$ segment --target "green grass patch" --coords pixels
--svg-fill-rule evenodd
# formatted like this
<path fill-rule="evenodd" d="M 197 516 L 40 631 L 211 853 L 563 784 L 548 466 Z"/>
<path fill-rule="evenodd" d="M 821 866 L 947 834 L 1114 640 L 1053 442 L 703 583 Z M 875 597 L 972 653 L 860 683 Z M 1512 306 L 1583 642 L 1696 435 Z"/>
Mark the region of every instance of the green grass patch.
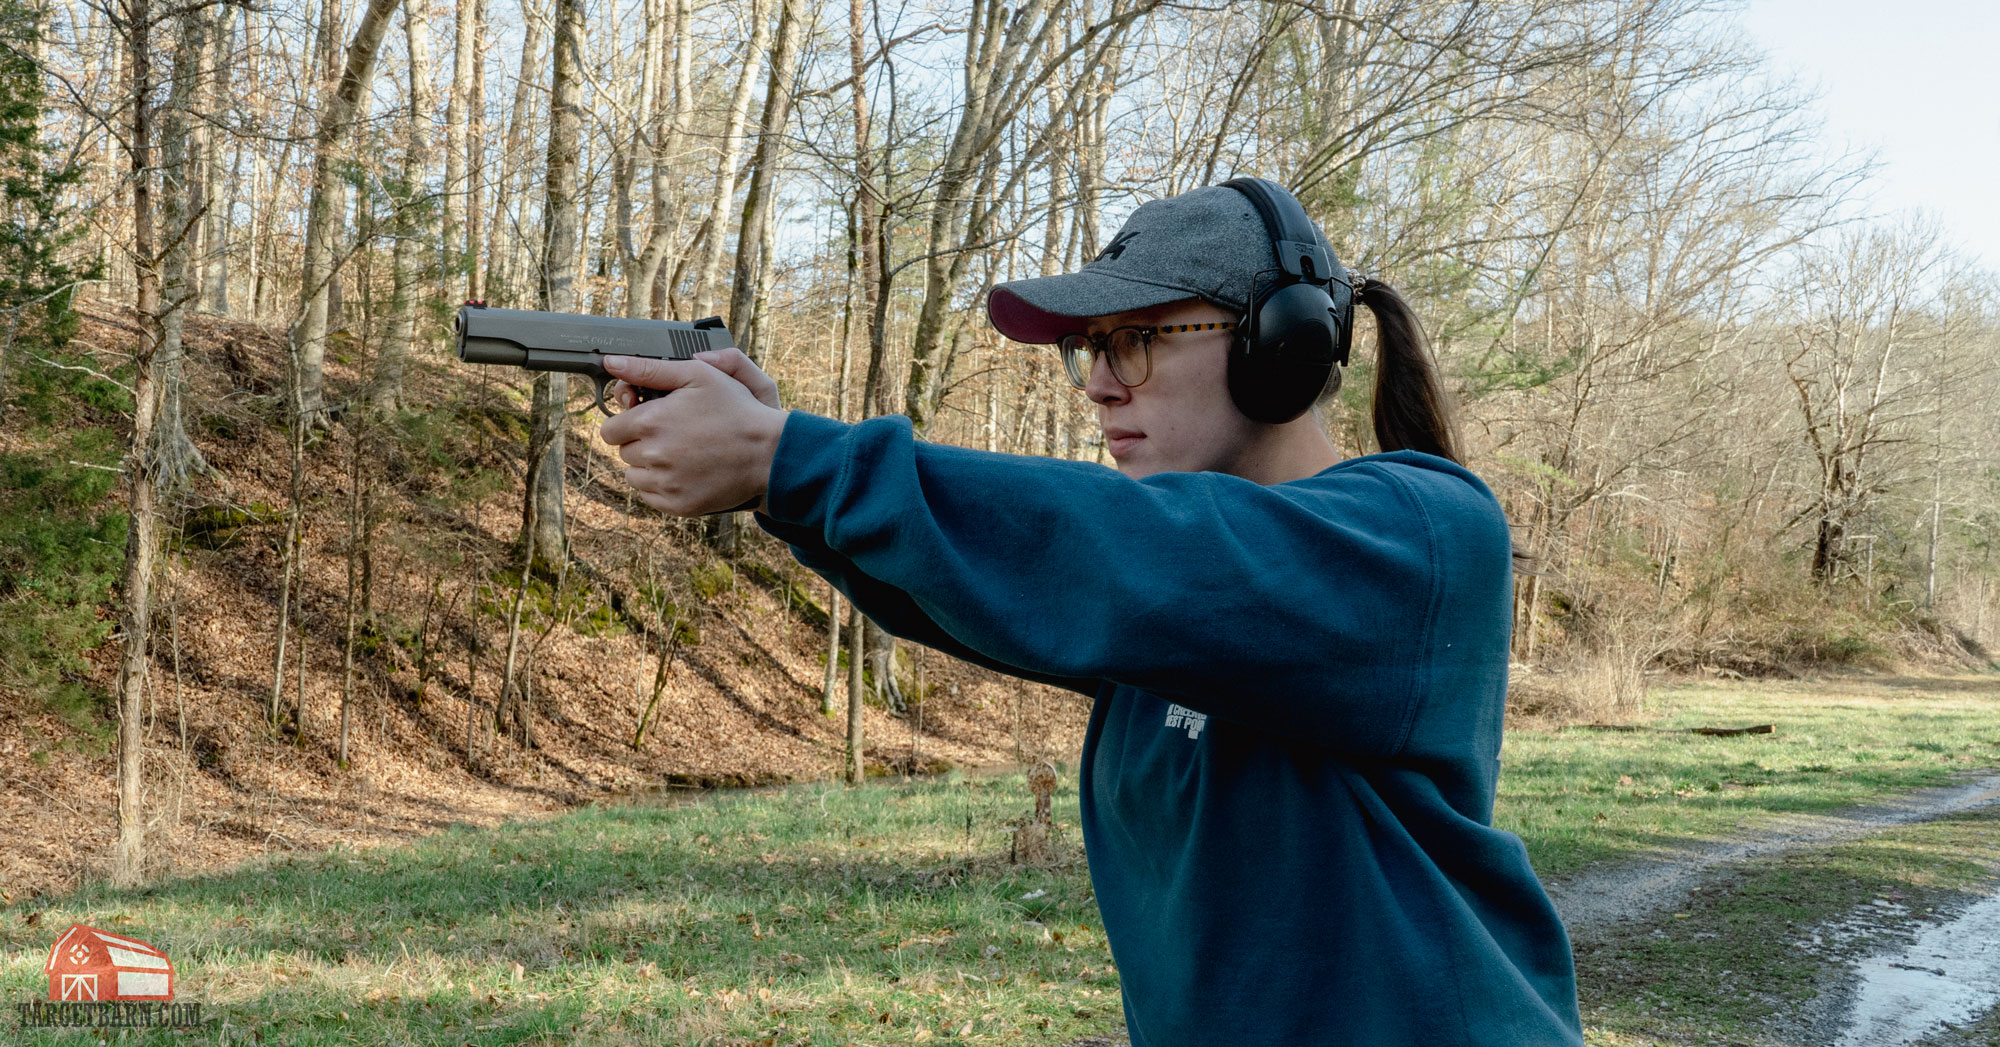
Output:
<path fill-rule="evenodd" d="M 1033 808 L 1021 777 L 952 779 L 856 789 L 819 785 L 707 797 L 686 805 L 602 807 L 488 831 L 455 830 L 406 847 L 328 852 L 125 893 L 97 887 L 60 900 L 29 929 L 18 917 L 0 922 L 0 999 L 17 1002 L 46 994 L 42 964 L 52 938 L 73 920 L 140 937 L 164 948 L 178 965 L 177 1000 L 198 1001 L 214 1019 L 202 1040 L 298 1044 L 515 1043 L 829 1044 L 922 1042 L 1059 1043 L 1123 1027 L 1117 980 L 1075 836 L 1075 790 L 1057 792 L 1056 821 L 1067 824 L 1072 859 L 1053 871 L 1008 866 L 1006 828 Z M 97 1043 L 88 1031 L 20 1033 L 27 1043 Z"/>
<path fill-rule="evenodd" d="M 1505 742 L 1495 825 L 1523 836 L 1538 874 L 1547 877 L 1658 852 L 1682 840 L 1730 835 L 1776 814 L 1823 812 L 1887 793 L 1947 783 L 1963 771 L 2000 766 L 2000 675 L 1909 681 L 1909 687 L 1882 681 L 1690 685 L 1651 694 L 1651 728 L 1776 724 L 1775 734 L 1721 737 L 1655 732 L 1602 732 L 1579 729 L 1510 731 Z"/>
<path fill-rule="evenodd" d="M 73 920 L 160 944 L 179 964 L 181 999 L 200 1002 L 217 1021 L 201 1036 L 223 1043 L 625 1044 L 1065 1043 L 1122 1027 L 1118 983 L 1076 839 L 1077 803 L 1071 771 L 1055 802 L 1071 859 L 1052 871 L 1009 866 L 1007 830 L 1033 806 L 1021 777 L 966 777 L 855 789 L 821 785 L 703 796 L 683 805 L 606 806 L 491 830 L 455 830 L 403 847 L 299 856 L 125 893 L 98 886 L 58 900 L 29 928 L 16 910 L 0 923 L 0 1001 L 44 995 L 42 963 L 51 939 Z M 1544 875 L 1623 859 L 1689 836 L 1720 835 L 1778 813 L 1823 810 L 1993 765 L 2000 751 L 1993 678 L 1954 681 L 1685 687 L 1654 696 L 1655 727 L 1776 722 L 1776 735 L 1722 739 L 1679 734 L 1513 731 L 1508 739 L 1498 822 L 1523 835 Z M 1700 894 L 1701 909 L 1583 957 L 1583 992 L 1594 1045 L 1610 1047 L 1668 1042 L 1710 1020 L 1752 1030 L 1804 994 L 1822 959 L 1787 967 L 1805 927 L 1881 894 L 1904 894 L 1913 908 L 1943 904 L 1976 876 L 1975 856 L 1939 822 L 1759 864 L 1738 891 Z M 88 1032 L 35 1032 L 26 1042 L 96 1043 Z"/>

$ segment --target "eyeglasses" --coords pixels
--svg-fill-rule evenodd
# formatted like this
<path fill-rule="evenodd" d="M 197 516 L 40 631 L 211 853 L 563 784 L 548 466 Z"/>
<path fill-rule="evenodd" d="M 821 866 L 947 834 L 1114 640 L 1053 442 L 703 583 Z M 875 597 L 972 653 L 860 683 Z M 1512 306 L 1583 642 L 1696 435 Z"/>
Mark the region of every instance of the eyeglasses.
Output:
<path fill-rule="evenodd" d="M 1155 337 L 1162 334 L 1215 330 L 1230 330 L 1238 326 L 1234 321 L 1158 326 L 1123 326 L 1100 335 L 1073 333 L 1062 336 L 1056 344 L 1071 383 L 1078 389 L 1086 388 L 1097 355 L 1106 355 L 1114 378 L 1127 388 L 1141 385 L 1150 375 L 1150 345 Z"/>

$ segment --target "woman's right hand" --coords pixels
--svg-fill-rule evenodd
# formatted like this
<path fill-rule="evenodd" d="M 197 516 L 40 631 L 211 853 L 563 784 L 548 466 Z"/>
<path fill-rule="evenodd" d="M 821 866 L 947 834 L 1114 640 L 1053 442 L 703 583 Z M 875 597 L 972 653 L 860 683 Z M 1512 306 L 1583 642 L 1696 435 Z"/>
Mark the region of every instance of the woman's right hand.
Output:
<path fill-rule="evenodd" d="M 738 348 L 702 351 L 695 356 L 733 378 L 743 385 L 761 402 L 775 409 L 783 409 L 777 384 Z M 622 381 L 615 383 L 612 394 L 622 409 L 629 409 L 636 405 L 636 397 L 630 386 Z"/>

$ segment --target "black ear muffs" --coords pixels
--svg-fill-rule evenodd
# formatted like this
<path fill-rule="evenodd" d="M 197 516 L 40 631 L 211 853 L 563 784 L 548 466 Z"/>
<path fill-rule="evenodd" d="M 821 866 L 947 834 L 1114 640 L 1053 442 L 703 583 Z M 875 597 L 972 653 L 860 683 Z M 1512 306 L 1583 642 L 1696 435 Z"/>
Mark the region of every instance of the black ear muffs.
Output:
<path fill-rule="evenodd" d="M 1311 407 L 1337 368 L 1348 360 L 1354 300 L 1345 269 L 1341 267 L 1294 196 L 1280 186 L 1263 179 L 1243 177 L 1222 183 L 1245 194 L 1261 214 L 1278 260 L 1275 278 L 1254 289 L 1245 315 L 1234 332 L 1228 364 L 1228 386 L 1237 409 L 1255 421 L 1280 424 L 1294 420 Z"/>

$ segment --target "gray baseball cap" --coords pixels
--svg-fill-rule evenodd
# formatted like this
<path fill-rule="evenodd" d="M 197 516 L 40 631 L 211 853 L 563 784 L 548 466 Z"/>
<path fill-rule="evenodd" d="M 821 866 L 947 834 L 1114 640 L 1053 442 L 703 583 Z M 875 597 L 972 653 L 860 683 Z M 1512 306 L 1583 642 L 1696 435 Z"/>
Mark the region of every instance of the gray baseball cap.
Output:
<path fill-rule="evenodd" d="M 1096 258 L 1076 272 L 999 284 L 990 291 L 987 306 L 992 325 L 1010 340 L 1044 345 L 1080 328 L 1076 321 L 1198 297 L 1237 314 L 1246 310 L 1256 277 L 1278 266 L 1269 232 L 1251 200 L 1240 191 L 1222 186 L 1208 186 L 1140 205 Z"/>

